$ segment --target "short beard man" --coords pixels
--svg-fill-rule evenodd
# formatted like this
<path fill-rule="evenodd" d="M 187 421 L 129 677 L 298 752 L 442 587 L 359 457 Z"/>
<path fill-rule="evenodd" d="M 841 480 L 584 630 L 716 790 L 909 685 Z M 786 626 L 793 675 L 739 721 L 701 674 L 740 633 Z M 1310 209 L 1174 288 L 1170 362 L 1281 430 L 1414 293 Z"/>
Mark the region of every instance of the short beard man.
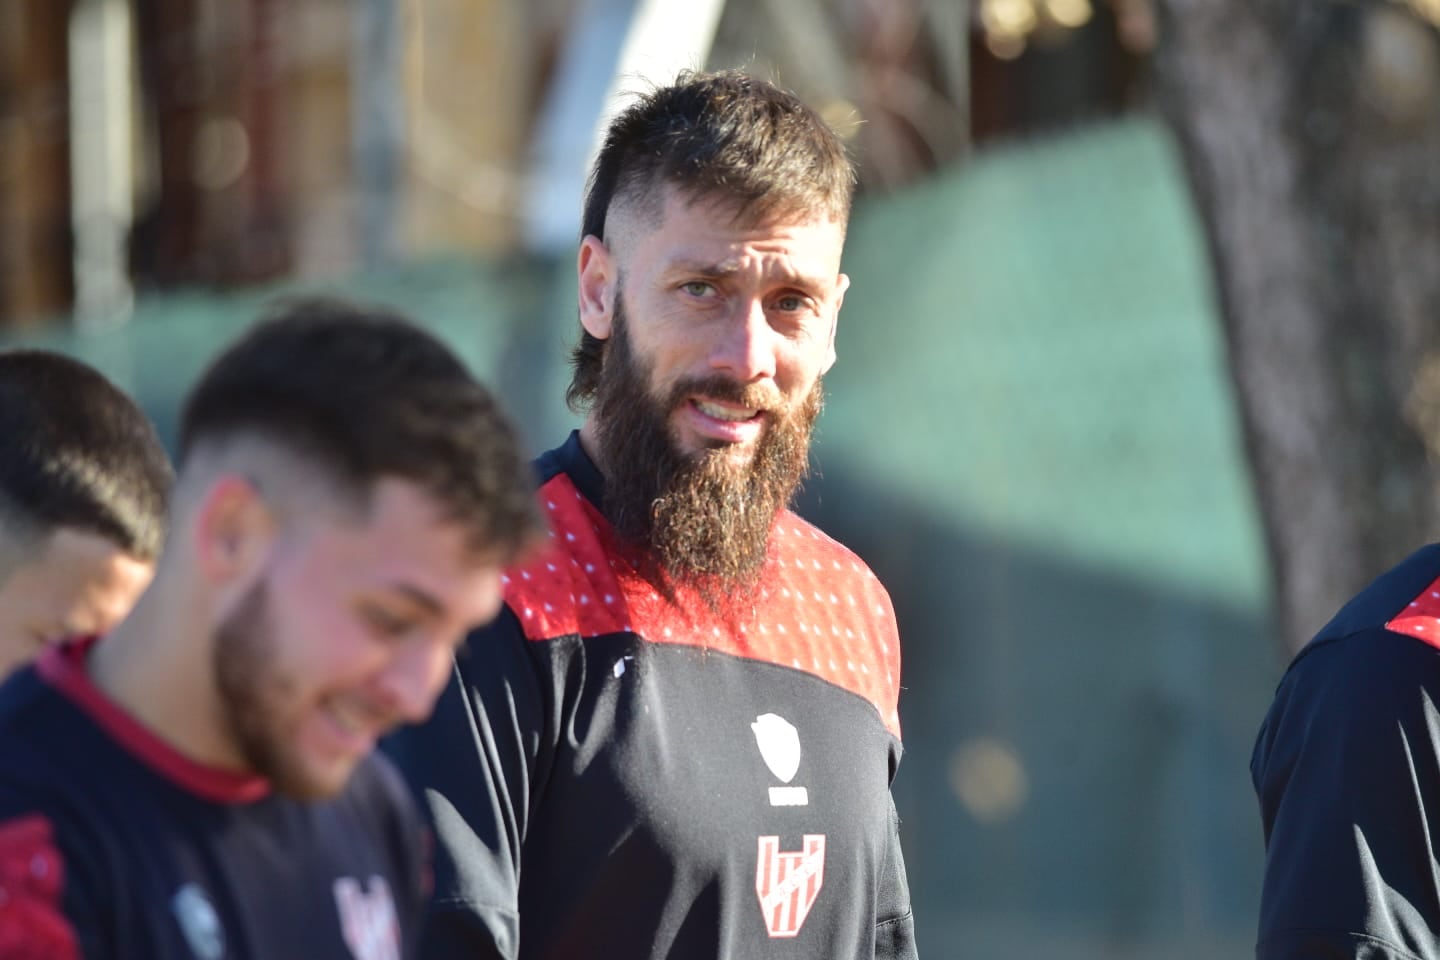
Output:
<path fill-rule="evenodd" d="M 728 599 L 740 599 L 760 579 L 776 514 L 786 507 L 808 472 L 808 452 L 813 426 L 823 404 L 823 391 L 818 379 L 809 394 L 791 409 L 774 408 L 773 391 L 745 387 L 723 376 L 681 379 L 661 398 L 652 393 L 652 367 L 635 354 L 628 333 L 622 298 L 617 294 L 612 327 L 596 392 L 594 410 L 605 484 L 605 510 L 618 535 L 628 545 L 641 548 L 643 570 L 661 585 L 684 584 L 697 590 L 714 612 L 733 608 Z M 695 393 L 739 405 L 764 409 L 768 422 L 748 463 L 732 464 L 723 445 L 693 454 L 677 449 L 670 428 L 670 414 Z"/>
<path fill-rule="evenodd" d="M 268 584 L 262 579 L 253 584 L 216 629 L 213 669 L 224 724 L 233 735 L 247 767 L 270 782 L 275 791 L 297 799 L 313 801 L 328 798 L 343 788 L 344 782 L 318 778 L 296 757 L 293 740 L 297 732 L 285 726 L 304 705 L 297 703 L 295 685 L 277 664 L 280 639 L 270 607 Z"/>

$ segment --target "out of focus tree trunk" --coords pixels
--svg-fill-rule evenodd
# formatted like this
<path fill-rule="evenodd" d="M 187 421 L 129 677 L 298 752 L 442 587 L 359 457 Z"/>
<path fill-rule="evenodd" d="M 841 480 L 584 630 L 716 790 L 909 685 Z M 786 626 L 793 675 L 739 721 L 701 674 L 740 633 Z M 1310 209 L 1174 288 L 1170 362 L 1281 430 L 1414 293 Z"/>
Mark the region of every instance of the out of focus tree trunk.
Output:
<path fill-rule="evenodd" d="M 1206 228 L 1253 473 L 1272 561 L 1279 632 L 1287 648 L 1296 649 L 1355 591 L 1410 550 L 1436 535 L 1440 501 L 1435 455 L 1440 451 L 1440 36 L 1403 3 L 1330 0 L 1156 0 L 1162 23 L 1156 73 L 1161 102 L 1180 143 L 1194 196 Z"/>
<path fill-rule="evenodd" d="M 228 285 L 251 283 L 285 275 L 293 260 L 291 215 L 298 202 L 287 190 L 286 137 L 296 133 L 288 129 L 285 50 L 293 38 L 294 20 L 307 5 L 267 0 L 133 0 L 141 91 L 152 112 L 155 180 L 150 207 L 141 211 L 132 240 L 132 266 L 141 286 Z"/>
<path fill-rule="evenodd" d="M 67 31 L 70 5 L 43 0 L 0 0 L 0 327 L 37 323 L 68 308 L 72 296 L 69 164 L 69 105 Z"/>

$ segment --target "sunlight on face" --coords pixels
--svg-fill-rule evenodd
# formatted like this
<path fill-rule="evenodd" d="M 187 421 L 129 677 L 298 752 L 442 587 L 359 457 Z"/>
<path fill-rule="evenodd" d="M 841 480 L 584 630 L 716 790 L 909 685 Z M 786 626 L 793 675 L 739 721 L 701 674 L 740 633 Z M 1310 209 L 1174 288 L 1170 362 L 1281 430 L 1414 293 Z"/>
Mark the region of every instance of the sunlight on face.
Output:
<path fill-rule="evenodd" d="M 671 414 L 671 431 L 678 448 L 687 452 L 724 450 L 741 461 L 751 458 L 768 422 L 801 406 L 834 359 L 834 334 L 848 279 L 839 271 L 845 233 L 843 224 L 828 220 L 769 219 L 736 223 L 731 207 L 702 200 L 692 202 L 674 187 L 667 187 L 661 219 L 653 228 L 635 236 L 618 255 L 624 289 L 618 292 L 636 359 L 651 373 L 650 394 L 667 398 L 679 384 L 695 384 L 678 399 Z"/>
<path fill-rule="evenodd" d="M 153 576 L 154 565 L 132 558 L 103 536 L 71 528 L 60 528 L 42 541 L 33 556 L 0 585 L 0 677 L 33 658 L 46 643 L 66 637 L 104 634 L 128 613 Z"/>
<path fill-rule="evenodd" d="M 264 577 L 229 611 L 217 631 L 215 654 L 225 720 L 244 765 L 271 779 L 277 790 L 292 796 L 318 798 L 341 790 L 354 767 L 393 727 L 426 718 L 449 676 L 454 650 L 469 629 L 493 619 L 501 603 L 500 565 L 469 550 L 462 528 L 440 513 L 431 498 L 409 483 L 385 479 L 376 485 L 370 512 L 358 518 L 329 512 L 294 520 L 278 542 Z"/>

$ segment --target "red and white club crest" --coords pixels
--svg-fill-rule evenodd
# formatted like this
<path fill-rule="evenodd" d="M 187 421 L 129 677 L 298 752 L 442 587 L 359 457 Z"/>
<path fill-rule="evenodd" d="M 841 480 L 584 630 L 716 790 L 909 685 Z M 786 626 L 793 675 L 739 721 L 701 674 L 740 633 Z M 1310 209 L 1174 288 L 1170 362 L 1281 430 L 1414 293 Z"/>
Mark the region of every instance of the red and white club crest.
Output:
<path fill-rule="evenodd" d="M 367 891 L 355 878 L 347 877 L 336 879 L 333 887 L 344 939 L 356 960 L 400 960 L 400 935 L 394 902 L 385 879 L 379 875 L 371 877 Z"/>
<path fill-rule="evenodd" d="M 800 851 L 780 851 L 778 836 L 762 836 L 758 838 L 758 860 L 756 872 L 756 890 L 769 935 L 773 938 L 797 936 L 823 884 L 825 844 L 826 836 L 806 834 Z"/>

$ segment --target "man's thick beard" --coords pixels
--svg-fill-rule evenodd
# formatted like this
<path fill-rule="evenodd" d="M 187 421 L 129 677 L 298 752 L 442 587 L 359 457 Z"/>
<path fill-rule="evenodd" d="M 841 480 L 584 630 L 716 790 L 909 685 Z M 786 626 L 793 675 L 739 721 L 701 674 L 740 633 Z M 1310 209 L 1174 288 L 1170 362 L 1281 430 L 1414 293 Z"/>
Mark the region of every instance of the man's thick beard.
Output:
<path fill-rule="evenodd" d="M 723 376 L 678 381 L 663 399 L 650 394 L 652 370 L 634 355 L 624 320 L 623 308 L 617 297 L 612 334 L 607 345 L 593 411 L 605 485 L 605 511 L 621 540 L 640 549 L 640 559 L 654 565 L 649 574 L 695 588 L 716 612 L 755 585 L 764 566 L 772 527 L 779 511 L 788 506 L 808 470 L 808 453 L 813 425 L 824 403 L 820 382 L 793 410 L 768 410 L 766 424 L 750 462 L 739 465 L 732 463 L 724 446 L 690 455 L 677 449 L 671 434 L 670 414 L 695 393 L 743 406 L 770 407 L 774 394 L 746 388 Z"/>
<path fill-rule="evenodd" d="M 276 793 L 298 799 L 318 799 L 332 792 L 311 781 L 289 753 L 277 723 L 281 707 L 288 702 L 285 683 L 273 667 L 275 639 L 271 628 L 267 587 L 263 580 L 255 582 L 216 630 L 213 659 L 214 678 L 220 701 L 223 722 L 233 738 L 248 769 L 269 780 Z"/>

